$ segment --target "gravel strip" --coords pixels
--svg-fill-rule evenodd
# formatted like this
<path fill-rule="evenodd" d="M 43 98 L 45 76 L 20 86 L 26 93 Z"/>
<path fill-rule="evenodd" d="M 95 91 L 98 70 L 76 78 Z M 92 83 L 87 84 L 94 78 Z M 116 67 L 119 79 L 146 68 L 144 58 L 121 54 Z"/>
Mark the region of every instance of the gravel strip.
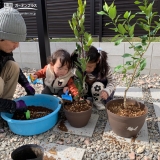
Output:
<path fill-rule="evenodd" d="M 92 113 L 99 114 L 99 118 L 95 129 L 92 137 L 79 136 L 66 133 L 62 133 L 56 132 L 51 129 L 43 134 L 32 136 L 28 136 L 26 137 L 13 134 L 9 129 L 7 123 L 1 119 L 5 132 L 0 134 L 0 160 L 11 160 L 10 155 L 12 151 L 22 145 L 31 143 L 38 144 L 42 141 L 53 143 L 62 144 L 66 145 L 80 148 L 84 148 L 86 151 L 84 155 L 83 160 L 105 160 L 103 159 L 112 160 L 125 160 L 131 159 L 127 156 L 132 150 L 136 155 L 136 159 L 145 159 L 149 158 L 153 160 L 157 160 L 160 155 L 160 136 L 158 127 L 157 120 L 153 106 L 153 102 L 160 102 L 160 99 L 155 99 L 157 100 L 152 99 L 150 93 L 149 88 L 160 88 L 160 75 L 153 74 L 155 75 L 142 75 L 133 83 L 132 87 L 142 87 L 144 97 L 139 100 L 143 100 L 149 109 L 147 120 L 149 139 L 149 146 L 143 146 L 121 142 L 119 143 L 112 140 L 107 140 L 102 137 L 103 135 L 104 129 L 106 125 L 107 116 L 105 111 L 98 111 L 94 108 Z M 17 98 L 26 95 L 24 89 L 19 85 L 17 85 L 16 91 L 13 98 Z M 114 78 L 116 79 L 117 85 L 121 86 L 125 86 L 123 81 L 121 80 L 122 76 L 121 74 L 114 74 Z M 33 86 L 35 87 L 36 93 L 40 93 L 43 87 L 40 83 Z M 24 69 L 23 71 L 26 76 L 36 71 L 33 69 Z"/>

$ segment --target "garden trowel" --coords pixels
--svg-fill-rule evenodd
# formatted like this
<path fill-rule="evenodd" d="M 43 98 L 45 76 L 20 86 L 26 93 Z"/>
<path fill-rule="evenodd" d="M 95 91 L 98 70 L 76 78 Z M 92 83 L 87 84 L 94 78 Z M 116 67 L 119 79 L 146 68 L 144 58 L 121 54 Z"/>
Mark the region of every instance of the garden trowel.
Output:
<path fill-rule="evenodd" d="M 28 79 L 29 83 L 38 84 L 36 83 L 43 84 L 43 81 L 38 79 L 34 79 L 34 77 L 30 74 L 28 77 Z"/>
<path fill-rule="evenodd" d="M 64 101 L 68 102 L 72 102 L 73 101 L 72 96 L 68 94 L 68 91 L 66 91 L 64 95 L 63 93 L 62 96 L 61 96 Z"/>

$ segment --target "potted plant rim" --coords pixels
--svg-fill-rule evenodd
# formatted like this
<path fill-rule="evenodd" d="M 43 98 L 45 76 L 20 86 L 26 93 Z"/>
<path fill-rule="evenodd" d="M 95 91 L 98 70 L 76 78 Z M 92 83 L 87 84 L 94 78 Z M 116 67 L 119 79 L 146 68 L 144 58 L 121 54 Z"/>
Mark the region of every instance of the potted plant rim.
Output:
<path fill-rule="evenodd" d="M 148 108 L 143 104 L 135 100 L 130 99 L 126 98 L 127 91 L 131 87 L 134 80 L 140 75 L 141 71 L 145 69 L 146 63 L 146 59 L 144 56 L 150 45 L 155 39 L 157 33 L 160 28 L 160 23 L 159 19 L 160 17 L 157 12 L 154 12 L 153 9 L 154 1 L 150 2 L 147 0 L 137 0 L 133 3 L 139 7 L 139 11 L 133 14 L 131 11 L 127 11 L 123 14 L 118 14 L 115 3 L 113 1 L 110 5 L 105 2 L 103 6 L 103 11 L 98 12 L 99 15 L 107 16 L 111 22 L 105 24 L 106 26 L 111 25 L 110 29 L 114 31 L 116 34 L 112 39 L 115 43 L 115 45 L 119 45 L 123 40 L 127 41 L 130 45 L 129 47 L 132 51 L 132 53 L 126 53 L 122 56 L 124 59 L 124 64 L 119 64 L 113 71 L 122 73 L 123 77 L 123 80 L 125 80 L 126 88 L 124 92 L 124 99 L 115 99 L 111 101 L 106 105 L 106 109 L 108 116 L 109 122 L 112 129 L 117 135 L 128 138 L 132 137 L 136 137 L 138 133 L 141 129 L 145 121 L 148 112 Z M 135 43 L 131 41 L 134 36 L 135 31 L 139 26 L 142 30 L 143 35 L 139 36 L 140 42 Z"/>
<path fill-rule="evenodd" d="M 77 60 L 73 62 L 73 66 L 75 67 L 75 73 L 76 77 L 74 80 L 74 82 L 78 90 L 79 95 L 75 97 L 73 102 L 64 105 L 64 109 L 65 115 L 67 119 L 71 126 L 78 128 L 80 128 L 86 126 L 91 116 L 92 110 L 92 105 L 86 101 L 84 97 L 85 95 L 85 77 L 86 79 L 84 72 L 85 72 L 88 59 L 85 55 L 85 54 L 89 49 L 92 43 L 92 38 L 91 34 L 87 33 L 85 30 L 84 24 L 85 20 L 85 14 L 86 0 L 85 1 L 81 0 L 78 0 L 78 5 L 77 12 L 73 14 L 72 19 L 73 20 L 69 20 L 69 24 L 74 33 L 75 37 L 78 41 L 78 43 L 76 43 L 76 49 L 73 53 L 77 55 Z"/>
<path fill-rule="evenodd" d="M 14 150 L 11 154 L 11 158 L 14 160 L 43 160 L 44 153 L 44 149 L 40 146 L 36 144 L 25 144 L 27 145 L 23 145 Z"/>

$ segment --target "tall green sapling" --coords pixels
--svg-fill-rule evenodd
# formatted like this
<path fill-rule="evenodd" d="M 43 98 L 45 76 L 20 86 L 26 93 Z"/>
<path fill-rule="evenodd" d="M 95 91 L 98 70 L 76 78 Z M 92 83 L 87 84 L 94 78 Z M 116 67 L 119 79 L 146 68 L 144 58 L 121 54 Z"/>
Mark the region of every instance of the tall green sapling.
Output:
<path fill-rule="evenodd" d="M 109 29 L 113 30 L 116 34 L 111 41 L 115 41 L 115 45 L 118 45 L 124 40 L 129 42 L 130 46 L 129 48 L 134 50 L 133 54 L 131 53 L 125 53 L 122 57 L 126 59 L 129 58 L 129 60 L 126 60 L 125 64 L 121 64 L 114 68 L 115 72 L 121 72 L 123 75 L 123 79 L 127 81 L 126 82 L 127 88 L 125 89 L 124 96 L 124 108 L 127 108 L 126 103 L 126 95 L 128 90 L 131 86 L 135 78 L 139 76 L 141 71 L 146 67 L 146 59 L 144 56 L 150 45 L 154 40 L 158 31 L 159 31 L 160 27 L 160 17 L 157 12 L 154 12 L 153 9 L 154 2 L 153 0 L 150 4 L 147 0 L 136 0 L 133 4 L 138 5 L 139 11 L 134 14 L 131 13 L 131 11 L 127 11 L 122 15 L 117 13 L 116 5 L 115 5 L 113 1 L 111 5 L 109 5 L 105 2 L 103 6 L 103 11 L 98 12 L 99 15 L 103 15 L 108 17 L 112 21 L 111 22 L 104 24 L 107 26 L 111 24 L 112 24 L 112 28 Z M 143 31 L 142 30 L 143 35 L 142 35 L 138 37 L 142 40 L 140 42 L 136 43 L 131 42 L 133 37 L 134 37 L 135 29 L 136 28 L 137 28 L 140 27 Z M 128 71 L 131 71 L 131 78 L 127 75 Z M 133 19 L 135 19 L 136 23 L 133 23 Z"/>

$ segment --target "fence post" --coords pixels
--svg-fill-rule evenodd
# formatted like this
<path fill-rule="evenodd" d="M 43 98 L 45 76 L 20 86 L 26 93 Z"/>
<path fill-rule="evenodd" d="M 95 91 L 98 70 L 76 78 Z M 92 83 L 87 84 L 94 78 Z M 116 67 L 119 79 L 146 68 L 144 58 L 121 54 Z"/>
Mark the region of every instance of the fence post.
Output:
<path fill-rule="evenodd" d="M 99 42 L 102 42 L 102 18 L 104 17 L 100 16 L 99 17 Z M 103 0 L 99 0 L 99 10 L 100 12 L 103 8 Z"/>
<path fill-rule="evenodd" d="M 157 10 L 158 8 L 158 14 L 160 14 L 160 0 L 158 0 L 158 5 Z"/>
<path fill-rule="evenodd" d="M 95 15 L 95 0 L 90 0 L 90 16 L 91 14 L 90 19 L 90 23 L 91 21 L 90 25 L 91 35 L 94 35 L 95 33 L 95 17 L 94 19 Z"/>
<path fill-rule="evenodd" d="M 47 63 L 47 57 L 50 56 L 50 45 L 48 33 L 47 15 L 46 10 L 46 0 L 34 0 L 34 1 L 37 5 L 36 17 L 37 25 L 38 36 L 39 46 L 40 53 L 41 67 L 43 68 Z"/>
<path fill-rule="evenodd" d="M 4 7 L 4 4 L 3 0 L 0 0 L 0 9 Z"/>

